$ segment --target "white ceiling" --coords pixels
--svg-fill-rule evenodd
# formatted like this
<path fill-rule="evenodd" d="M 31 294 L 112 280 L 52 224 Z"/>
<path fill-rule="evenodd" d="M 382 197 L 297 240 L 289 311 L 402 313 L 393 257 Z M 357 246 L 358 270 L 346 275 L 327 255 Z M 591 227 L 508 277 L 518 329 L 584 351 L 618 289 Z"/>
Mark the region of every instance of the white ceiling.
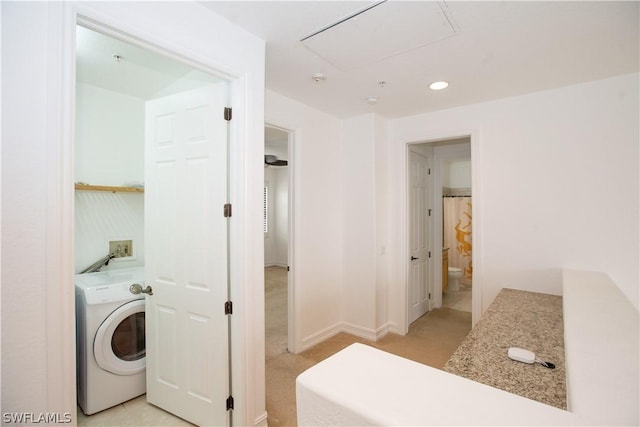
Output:
<path fill-rule="evenodd" d="M 332 1 L 204 1 L 203 5 L 266 41 L 266 84 L 269 89 L 341 118 L 372 112 L 388 117 L 399 117 L 527 93 L 639 71 L 639 1 L 617 2 L 604 1 L 582 2 L 474 2 L 396 1 L 382 2 Z M 429 82 L 446 79 L 450 88 L 437 92 L 427 89 Z M 311 77 L 319 71 L 327 76 L 327 82 L 315 83 Z M 376 105 L 367 104 L 366 97 L 378 96 Z M 343 19 L 374 5 L 354 18 Z M 301 40 L 329 26 L 317 35 Z"/>
<path fill-rule="evenodd" d="M 145 100 L 152 99 L 200 87 L 221 81 L 214 76 L 200 71 L 181 62 L 150 50 L 136 46 L 77 25 L 76 30 L 77 45 L 76 62 L 77 81 Z M 113 57 L 118 54 L 118 58 Z"/>

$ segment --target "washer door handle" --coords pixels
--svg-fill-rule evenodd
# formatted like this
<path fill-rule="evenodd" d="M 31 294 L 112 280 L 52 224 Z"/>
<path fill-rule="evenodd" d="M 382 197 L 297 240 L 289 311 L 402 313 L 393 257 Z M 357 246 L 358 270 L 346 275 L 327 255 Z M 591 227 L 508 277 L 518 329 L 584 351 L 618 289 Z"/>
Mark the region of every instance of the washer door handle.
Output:
<path fill-rule="evenodd" d="M 151 286 L 147 285 L 144 289 L 141 284 L 133 283 L 129 288 L 130 292 L 135 295 L 142 293 L 150 295 L 153 295 L 153 291 Z"/>

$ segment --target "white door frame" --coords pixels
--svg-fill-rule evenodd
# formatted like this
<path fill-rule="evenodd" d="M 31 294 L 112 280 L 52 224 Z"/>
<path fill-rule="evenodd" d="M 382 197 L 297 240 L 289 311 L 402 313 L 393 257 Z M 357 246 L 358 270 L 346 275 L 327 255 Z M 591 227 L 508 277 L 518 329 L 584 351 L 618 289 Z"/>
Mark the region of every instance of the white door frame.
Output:
<path fill-rule="evenodd" d="M 481 154 L 479 132 L 475 131 L 453 131 L 449 133 L 427 136 L 422 140 L 405 142 L 402 144 L 403 168 L 401 172 L 401 182 L 404 189 L 404 199 L 400 206 L 399 218 L 404 224 L 400 241 L 401 246 L 398 261 L 402 267 L 400 271 L 402 287 L 399 291 L 401 304 L 399 305 L 398 332 L 404 334 L 408 334 L 409 324 L 409 298 L 410 293 L 409 286 L 409 264 L 407 260 L 409 256 L 409 226 L 408 222 L 409 198 L 409 184 L 408 180 L 409 154 L 412 145 L 430 143 L 439 141 L 469 137 L 471 149 L 472 185 L 473 191 L 472 218 L 473 242 L 472 261 L 474 272 L 472 291 L 472 327 L 478 322 L 482 313 L 482 229 L 481 216 L 482 190 L 480 176 Z M 441 262 L 441 255 L 435 254 L 434 263 Z M 442 270 L 436 265 L 433 269 L 435 273 Z"/>
<path fill-rule="evenodd" d="M 286 125 L 278 124 L 274 124 L 279 121 L 267 120 L 264 126 L 280 130 L 288 134 L 287 146 L 288 172 L 287 176 L 288 182 L 288 228 L 287 233 L 288 243 L 287 266 L 288 264 L 287 283 L 287 329 L 287 348 L 290 353 L 298 353 L 302 348 L 302 344 L 298 326 L 300 317 L 298 297 L 296 290 L 297 276 L 295 242 L 297 220 L 295 215 L 297 211 L 296 208 L 297 193 L 296 176 L 296 132 Z"/>
<path fill-rule="evenodd" d="M 249 87 L 250 75 L 241 70 L 237 71 L 203 58 L 183 47 L 172 45 L 171 41 L 155 33 L 150 34 L 130 23 L 126 24 L 87 3 L 61 3 L 49 7 L 49 29 L 52 35 L 49 51 L 55 69 L 50 70 L 47 85 L 50 94 L 47 106 L 47 165 L 48 169 L 47 202 L 47 283 L 60 285 L 48 287 L 46 299 L 47 342 L 51 343 L 47 357 L 47 398 L 49 411 L 67 412 L 76 408 L 75 321 L 73 277 L 74 229 L 74 155 L 76 26 L 79 22 L 88 27 L 161 53 L 209 73 L 222 77 L 231 82 L 232 102 L 235 107 L 232 126 L 231 173 L 238 179 L 231 185 L 235 221 L 231 228 L 235 247 L 231 257 L 232 273 L 239 286 L 234 297 L 239 303 L 241 313 L 231 318 L 234 325 L 233 350 L 240 363 L 233 364 L 235 411 L 239 424 L 266 425 L 266 412 L 256 415 L 261 405 L 260 392 L 252 389 L 264 384 L 264 357 L 260 355 L 261 342 L 252 332 L 261 323 L 260 294 L 252 296 L 254 289 L 245 289 L 247 281 L 253 281 L 261 273 L 250 271 L 246 263 L 246 245 L 251 239 L 245 235 L 248 220 L 243 212 L 246 204 L 253 204 L 246 198 L 247 174 L 244 166 L 247 155 L 248 133 L 253 133 L 247 118 L 248 96 L 262 89 Z"/>

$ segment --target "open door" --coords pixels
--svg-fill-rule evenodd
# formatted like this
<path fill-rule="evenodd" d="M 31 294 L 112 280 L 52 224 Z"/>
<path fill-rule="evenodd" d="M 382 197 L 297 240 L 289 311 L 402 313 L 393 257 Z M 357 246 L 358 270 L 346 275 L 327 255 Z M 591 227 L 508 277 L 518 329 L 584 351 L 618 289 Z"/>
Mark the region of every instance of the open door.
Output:
<path fill-rule="evenodd" d="M 227 219 L 223 213 L 227 195 L 227 123 L 224 117 L 227 90 L 225 82 L 149 101 L 146 105 L 146 160 L 145 211 L 146 281 L 153 291 L 146 296 L 147 401 L 197 425 L 228 425 L 229 369 L 228 322 L 224 307 L 227 300 Z"/>
<path fill-rule="evenodd" d="M 430 219 L 432 212 L 430 208 L 429 195 L 430 165 L 431 159 L 415 152 L 409 150 L 409 258 L 409 324 L 417 319 L 430 310 L 431 292 L 430 288 L 431 268 L 431 252 L 430 247 L 431 235 Z"/>

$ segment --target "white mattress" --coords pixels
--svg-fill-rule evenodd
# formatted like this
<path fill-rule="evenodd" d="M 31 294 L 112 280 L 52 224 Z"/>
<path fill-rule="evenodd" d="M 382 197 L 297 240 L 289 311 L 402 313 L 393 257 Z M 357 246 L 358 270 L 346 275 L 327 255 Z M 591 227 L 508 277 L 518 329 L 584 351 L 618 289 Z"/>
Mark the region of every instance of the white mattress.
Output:
<path fill-rule="evenodd" d="M 296 382 L 298 426 L 395 425 L 414 426 L 439 425 L 563 425 L 580 424 L 579 418 L 565 411 L 411 361 L 362 344 L 353 344 L 299 375 Z"/>

